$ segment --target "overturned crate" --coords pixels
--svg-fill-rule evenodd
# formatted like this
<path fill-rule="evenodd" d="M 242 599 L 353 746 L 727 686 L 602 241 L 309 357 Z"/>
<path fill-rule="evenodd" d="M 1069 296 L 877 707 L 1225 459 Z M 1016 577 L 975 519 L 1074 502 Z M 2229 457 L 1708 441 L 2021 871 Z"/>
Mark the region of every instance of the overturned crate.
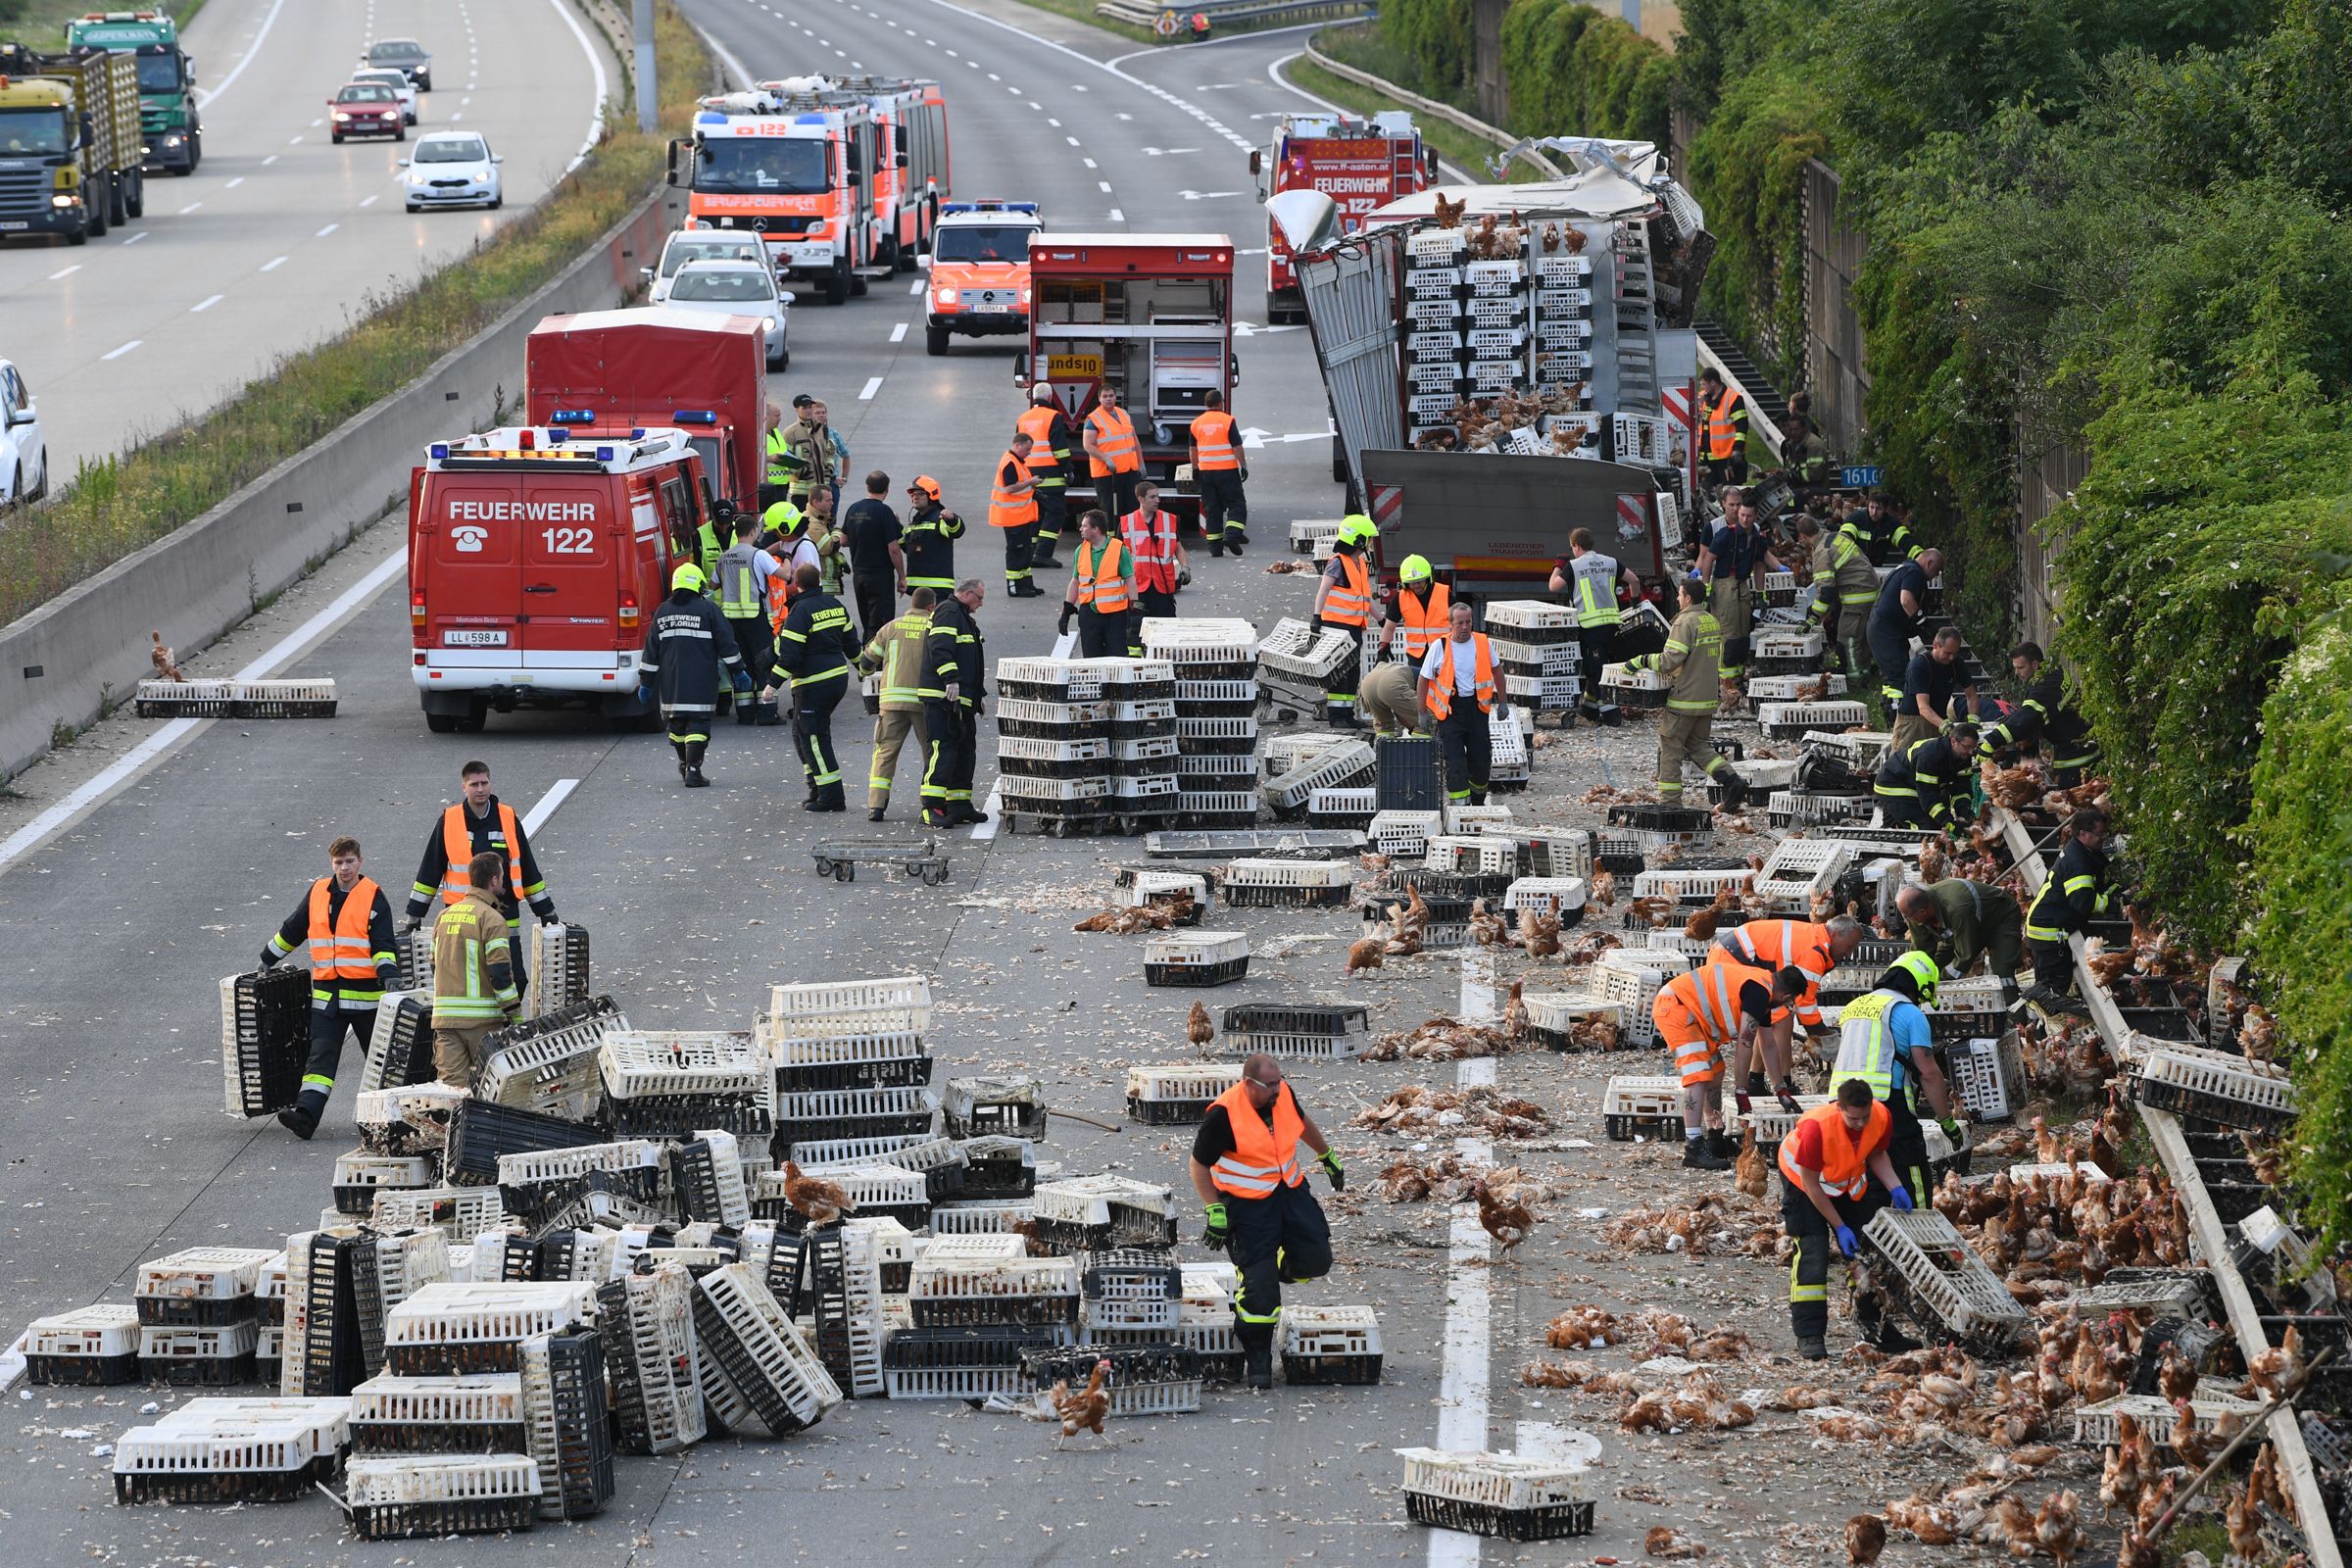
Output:
<path fill-rule="evenodd" d="M 1610 1078 L 1604 1089 L 1601 1108 L 1606 1135 L 1611 1141 L 1632 1142 L 1639 1139 L 1665 1140 L 1683 1137 L 1686 1130 L 1680 1077 L 1665 1075 L 1623 1075 Z"/>
<path fill-rule="evenodd" d="M 2296 1109 L 2296 1089 L 2283 1070 L 2272 1064 L 2208 1049 L 2142 1039 L 2131 1083 L 2136 1099 L 2143 1104 L 2229 1127 L 2257 1132 L 2274 1132 L 2293 1121 Z"/>
<path fill-rule="evenodd" d="M 1288 1059 L 1343 1060 L 1360 1055 L 1369 1044 L 1368 1008 L 1358 1004 L 1244 1004 L 1225 1007 L 1220 1021 L 1226 1054 L 1237 1057 L 1258 1053 Z"/>
<path fill-rule="evenodd" d="M 1038 1244 L 1059 1253 L 1096 1252 L 1118 1247 L 1169 1248 L 1175 1245 L 1177 1226 L 1172 1189 L 1106 1173 L 1039 1184 L 1032 1196 Z"/>
<path fill-rule="evenodd" d="M 838 1385 L 778 1302 L 748 1265 L 737 1263 L 705 1275 L 694 1283 L 693 1300 L 699 1382 L 707 1404 L 729 1431 L 746 1436 L 779 1438 L 810 1426 L 844 1397 Z"/>
<path fill-rule="evenodd" d="M 1040 1141 L 1046 1136 L 1047 1111 L 1043 1102 L 1043 1084 L 1035 1078 L 999 1075 L 958 1077 L 948 1081 L 943 1099 L 944 1123 L 949 1136 L 957 1140 L 998 1135 Z"/>
<path fill-rule="evenodd" d="M 1196 1413 L 1200 1409 L 1203 1376 L 1199 1351 L 1170 1343 L 1128 1346 L 1093 1345 L 1031 1353 L 1023 1357 L 1023 1369 L 1032 1390 L 1043 1393 L 1064 1382 L 1074 1391 L 1085 1387 L 1101 1363 L 1108 1362 L 1102 1386 L 1109 1396 L 1109 1414 L 1113 1419 L 1159 1414 Z"/>
<path fill-rule="evenodd" d="M 597 997 L 563 1006 L 487 1035 L 473 1091 L 478 1099 L 577 1122 L 594 1116 L 603 1099 L 598 1053 L 607 1034 L 628 1031 L 629 1023 L 611 997 Z"/>
<path fill-rule="evenodd" d="M 1614 1051 L 1626 1042 L 1624 1004 L 1583 992 L 1524 993 L 1521 999 L 1528 1030 L 1547 1048 L 1556 1051 Z"/>
<path fill-rule="evenodd" d="M 1030 1391 L 1021 1366 L 1024 1355 L 1054 1348 L 1061 1340 L 1055 1327 L 1004 1324 L 906 1327 L 891 1334 L 883 1348 L 883 1373 L 886 1396 L 892 1399 L 947 1399 L 984 1400 L 993 1396 L 1019 1397 Z"/>
<path fill-rule="evenodd" d="M 1214 987 L 1240 980 L 1247 974 L 1250 955 L 1248 934 L 1240 931 L 1173 930 L 1153 933 L 1147 938 L 1144 958 L 1146 984 L 1157 987 Z"/>
<path fill-rule="evenodd" d="M 1996 1356 L 2010 1354 L 2029 1324 L 2025 1310 L 1944 1216 L 1932 1210 L 1899 1211 L 1890 1208 L 1880 1211 L 1863 1230 L 1863 1238 L 1884 1265 L 1873 1269 L 1874 1277 L 1920 1325 L 1937 1324 L 1975 1353 Z"/>
<path fill-rule="evenodd" d="M 1284 1309 L 1281 1330 L 1281 1355 L 1284 1380 L 1287 1385 L 1371 1386 L 1380 1382 L 1384 1359 L 1377 1314 L 1369 1304 L 1290 1306 Z"/>
<path fill-rule="evenodd" d="M 521 1379 L 528 1439 L 527 1450 L 540 1467 L 543 1487 L 538 1512 L 542 1518 L 578 1519 L 599 1514 L 615 1493 L 612 1426 L 608 1414 L 603 1343 L 593 1332 L 534 1337 L 520 1344 Z"/>
<path fill-rule="evenodd" d="M 682 1137 L 713 1127 L 739 1135 L 766 1136 L 773 1128 L 775 1090 L 773 1071 L 767 1052 L 746 1032 L 707 1030 L 628 1031 L 608 1032 L 599 1047 L 598 1067 L 604 1094 L 603 1121 L 618 1136 Z"/>
<path fill-rule="evenodd" d="M 696 1382 L 697 1349 L 692 1312 L 692 1282 L 683 1267 L 662 1267 L 645 1274 L 625 1274 L 597 1288 L 598 1327 L 612 1387 L 617 1447 L 622 1452 L 659 1454 L 683 1450 L 707 1435 L 705 1405 Z"/>

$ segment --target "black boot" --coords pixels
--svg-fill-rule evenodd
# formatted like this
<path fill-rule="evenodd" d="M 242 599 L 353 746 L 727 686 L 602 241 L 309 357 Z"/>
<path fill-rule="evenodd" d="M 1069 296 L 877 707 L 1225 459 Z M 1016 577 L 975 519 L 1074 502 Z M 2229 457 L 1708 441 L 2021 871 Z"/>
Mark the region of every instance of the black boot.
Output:
<path fill-rule="evenodd" d="M 1237 558 L 1242 557 L 1247 538 L 1229 524 L 1226 530 L 1224 540 L 1224 548 Z"/>
<path fill-rule="evenodd" d="M 1245 1377 L 1249 1387 L 1259 1392 L 1269 1392 L 1273 1386 L 1272 1365 L 1272 1348 L 1274 1326 L 1266 1324 L 1237 1324 L 1237 1336 L 1244 1349 L 1245 1361 Z"/>
<path fill-rule="evenodd" d="M 317 1131 L 324 1103 L 323 1096 L 315 1101 L 312 1095 L 304 1094 L 296 1104 L 276 1113 L 279 1122 L 301 1140 L 310 1141 Z"/>
<path fill-rule="evenodd" d="M 1736 1152 L 1736 1146 L 1727 1129 L 1710 1129 L 1706 1135 L 1707 1151 L 1718 1159 L 1730 1159 Z"/>
<path fill-rule="evenodd" d="M 673 740 L 671 743 L 676 760 L 676 764 L 679 775 L 682 781 L 687 777 L 689 769 L 687 758 L 687 747 L 685 743 Z"/>
<path fill-rule="evenodd" d="M 887 811 L 887 806 L 869 808 L 868 816 L 869 822 L 881 822 L 886 819 Z"/>
<path fill-rule="evenodd" d="M 1212 559 L 1222 559 L 1225 554 L 1225 548 L 1222 542 L 1212 542 L 1210 548 Z"/>
<path fill-rule="evenodd" d="M 1487 803 L 1487 791 L 1482 789 L 1475 789 L 1470 792 L 1470 804 L 1475 807 L 1484 807 Z"/>
<path fill-rule="evenodd" d="M 773 727 L 783 725 L 784 719 L 777 702 L 771 700 L 758 704 L 758 725 L 764 727 Z"/>
<path fill-rule="evenodd" d="M 1703 1138 L 1686 1136 L 1683 1165 L 1687 1168 L 1710 1171 L 1718 1171 L 1728 1168 L 1729 1161 L 1709 1152 Z"/>
<path fill-rule="evenodd" d="M 685 750 L 686 786 L 690 788 L 708 787 L 709 782 L 702 772 L 702 763 L 707 751 L 707 743 L 698 741 L 688 743 Z"/>

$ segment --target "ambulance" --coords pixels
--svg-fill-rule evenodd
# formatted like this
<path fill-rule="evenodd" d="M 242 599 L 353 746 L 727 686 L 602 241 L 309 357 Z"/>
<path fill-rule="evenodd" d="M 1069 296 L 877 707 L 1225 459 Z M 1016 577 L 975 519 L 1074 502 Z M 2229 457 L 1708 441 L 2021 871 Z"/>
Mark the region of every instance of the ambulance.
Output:
<path fill-rule="evenodd" d="M 944 205 L 932 242 L 932 262 L 926 286 L 926 351 L 932 357 L 945 355 L 953 335 L 1026 335 L 1031 303 L 1028 248 L 1031 237 L 1043 231 L 1038 203 L 984 200 Z"/>
<path fill-rule="evenodd" d="M 412 673 L 431 732 L 480 731 L 491 711 L 572 707 L 603 714 L 615 729 L 650 728 L 659 719 L 638 670 L 652 611 L 665 596 L 672 564 L 694 559 L 706 492 L 702 460 L 685 430 L 650 427 L 575 439 L 564 425 L 506 427 L 432 444 L 412 475 L 409 535 Z"/>

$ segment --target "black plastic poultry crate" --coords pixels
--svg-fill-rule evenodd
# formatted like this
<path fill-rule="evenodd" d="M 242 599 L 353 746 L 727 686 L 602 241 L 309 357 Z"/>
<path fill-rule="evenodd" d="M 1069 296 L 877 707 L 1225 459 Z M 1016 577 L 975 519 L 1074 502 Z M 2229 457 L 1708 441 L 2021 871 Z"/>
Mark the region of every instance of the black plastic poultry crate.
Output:
<path fill-rule="evenodd" d="M 93 1387 L 130 1384 L 140 1380 L 139 1356 L 133 1350 L 117 1355 L 28 1352 L 25 1357 L 27 1381 L 33 1385 Z"/>
<path fill-rule="evenodd" d="M 1473 1535 L 1521 1543 L 1562 1539 L 1590 1534 L 1593 1530 L 1595 1503 L 1588 1499 L 1517 1509 L 1409 1492 L 1405 1494 L 1408 1519 L 1420 1524 Z"/>
<path fill-rule="evenodd" d="M 295 1104 L 309 1049 L 309 1009 L 311 982 L 307 971 L 291 965 L 240 974 L 233 983 L 233 1026 L 240 1108 L 248 1118 L 271 1114 Z"/>
<path fill-rule="evenodd" d="M 883 1348 L 883 1363 L 887 1368 L 923 1369 L 1021 1366 L 1027 1356 L 1055 1348 L 1059 1332 L 1053 1327 L 1004 1324 L 902 1328 L 890 1335 Z"/>
<path fill-rule="evenodd" d="M 770 1137 L 774 1127 L 772 1110 L 757 1096 L 746 1093 L 649 1096 L 620 1100 L 609 1097 L 603 1102 L 603 1120 L 611 1137 L 679 1140 L 707 1130 L 726 1131 L 744 1139 Z"/>
<path fill-rule="evenodd" d="M 582 1147 L 606 1142 L 609 1134 L 595 1125 L 472 1098 L 457 1102 L 450 1121 L 443 1158 L 443 1180 L 454 1186 L 489 1186 L 498 1183 L 498 1156 Z"/>
<path fill-rule="evenodd" d="M 612 1425 L 607 1413 L 604 1348 L 601 1339 L 591 1331 L 547 1336 L 547 1363 L 552 1408 L 552 1453 L 543 1442 L 531 1450 L 541 1463 L 543 1491 L 539 1511 L 545 1516 L 568 1520 L 589 1517 L 601 1512 L 616 1492 Z M 526 1373 L 526 1395 L 531 1380 Z"/>

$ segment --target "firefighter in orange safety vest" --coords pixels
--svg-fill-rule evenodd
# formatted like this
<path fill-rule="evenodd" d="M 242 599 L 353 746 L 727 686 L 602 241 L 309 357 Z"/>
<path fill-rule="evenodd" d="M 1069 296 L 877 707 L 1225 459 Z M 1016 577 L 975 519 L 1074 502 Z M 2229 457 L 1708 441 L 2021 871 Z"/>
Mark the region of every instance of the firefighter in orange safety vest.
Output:
<path fill-rule="evenodd" d="M 1015 433 L 1007 451 L 999 459 L 993 477 L 988 518 L 989 524 L 1003 531 L 1008 596 L 1013 598 L 1043 596 L 1032 580 L 1032 546 L 1040 514 L 1036 493 L 1038 483 L 1027 464 L 1034 445 L 1026 430 Z"/>
<path fill-rule="evenodd" d="M 1036 485 L 1035 496 L 1040 511 L 1031 558 L 1032 568 L 1059 566 L 1055 553 L 1065 521 L 1065 499 L 1077 437 L 1050 383 L 1040 382 L 1032 387 L 1032 405 L 1016 421 L 1016 427 L 1032 439 L 1026 466 Z"/>
<path fill-rule="evenodd" d="M 1312 612 L 1312 624 L 1317 631 L 1334 627 L 1348 634 L 1351 651 L 1329 679 L 1326 692 L 1325 720 L 1347 728 L 1359 724 L 1355 710 L 1361 671 L 1361 649 L 1374 608 L 1373 588 L 1361 542 L 1344 531 L 1334 547 L 1332 559 L 1319 580 Z"/>
<path fill-rule="evenodd" d="M 1838 1086 L 1833 1102 L 1807 1110 L 1780 1145 L 1777 1159 L 1781 1179 L 1784 1228 L 1792 1246 L 1788 1294 L 1790 1322 L 1799 1356 L 1811 1361 L 1827 1358 L 1828 1278 L 1832 1250 L 1848 1260 L 1859 1256 L 1860 1234 L 1879 1210 L 1890 1204 L 1905 1210 L 1913 1206 L 1887 1156 L 1891 1115 L 1860 1078 L 1849 1078 Z M 1855 1298 L 1855 1320 L 1867 1339 L 1884 1350 L 1911 1343 L 1892 1336 L 1876 1292 L 1863 1288 Z"/>
<path fill-rule="evenodd" d="M 1302 1144 L 1323 1167 L 1335 1192 L 1344 1190 L 1346 1176 L 1340 1158 L 1314 1121 L 1298 1104 L 1276 1057 L 1258 1053 L 1246 1058 L 1239 1083 L 1212 1102 L 1192 1145 L 1189 1171 L 1193 1187 L 1204 1206 L 1204 1246 L 1226 1250 L 1239 1276 L 1232 1302 L 1250 1387 L 1262 1392 L 1272 1387 L 1272 1348 L 1280 1322 L 1283 1286 L 1321 1278 L 1335 1262 L 1326 1216 L 1306 1186 L 1298 1152 Z"/>
<path fill-rule="evenodd" d="M 1430 644 L 1421 663 L 1421 702 L 1434 720 L 1445 761 L 1447 800 L 1453 804 L 1485 805 L 1489 785 L 1492 756 L 1490 716 L 1495 703 L 1505 697 L 1502 678 L 1494 668 L 1489 637 L 1472 629 L 1473 610 L 1467 603 L 1455 603 L 1449 609 L 1448 635 Z"/>
<path fill-rule="evenodd" d="M 1221 391 L 1211 389 L 1204 396 L 1205 411 L 1190 422 L 1191 462 L 1201 508 L 1201 524 L 1213 557 L 1222 557 L 1228 550 L 1240 557 L 1247 542 L 1248 512 L 1245 491 L 1247 476 L 1242 441 Z"/>
<path fill-rule="evenodd" d="M 400 984 L 389 903 L 375 883 L 365 875 L 362 849 L 355 837 L 338 836 L 328 846 L 331 874 L 315 880 L 304 899 L 260 953 L 260 968 L 267 969 L 299 947 L 306 949 L 311 970 L 308 1054 L 296 1102 L 276 1112 L 280 1123 L 306 1142 L 315 1134 L 334 1084 L 347 1029 L 366 1053 L 382 994 Z"/>
<path fill-rule="evenodd" d="M 1081 658 L 1119 657 L 1134 639 L 1129 627 L 1134 617 L 1136 571 L 1135 556 L 1122 539 L 1108 533 L 1108 520 L 1100 509 L 1090 509 L 1080 516 L 1082 541 L 1071 563 L 1071 575 L 1057 628 L 1066 635 L 1076 623 Z"/>
<path fill-rule="evenodd" d="M 1135 488 L 1143 473 L 1140 441 L 1130 416 L 1121 408 L 1119 391 L 1105 382 L 1098 391 L 1098 405 L 1083 420 L 1082 444 L 1088 459 L 1096 505 L 1109 517 L 1121 516 L 1135 509 Z"/>

